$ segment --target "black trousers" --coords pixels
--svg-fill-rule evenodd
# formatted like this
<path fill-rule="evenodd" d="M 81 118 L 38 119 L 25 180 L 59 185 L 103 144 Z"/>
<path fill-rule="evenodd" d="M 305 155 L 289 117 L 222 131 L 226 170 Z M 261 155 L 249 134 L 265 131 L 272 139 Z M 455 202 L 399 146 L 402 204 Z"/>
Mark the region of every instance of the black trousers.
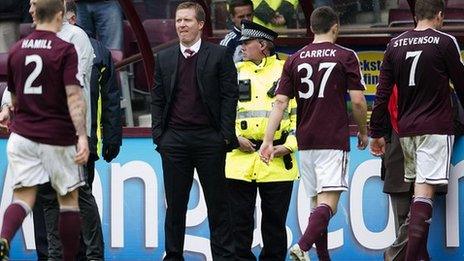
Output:
<path fill-rule="evenodd" d="M 262 213 L 261 226 L 261 231 L 263 242 L 263 247 L 259 257 L 260 260 L 285 260 L 287 251 L 286 220 L 292 192 L 293 181 L 259 183 L 228 179 L 228 182 L 233 220 L 233 233 L 236 244 L 236 252 L 237 260 L 257 260 L 251 250 L 254 226 L 254 213 L 257 193 L 258 191 L 261 198 L 261 209 Z"/>
<path fill-rule="evenodd" d="M 183 260 L 183 253 L 187 207 L 195 168 L 197 171 L 204 194 L 207 207 L 212 255 L 214 260 L 235 260 L 233 238 L 231 233 L 230 210 L 227 195 L 225 175 L 225 144 L 221 134 L 211 128 L 193 130 L 183 130 L 167 129 L 161 138 L 157 149 L 161 155 L 163 167 L 164 187 L 167 206 L 165 224 L 165 241 L 166 255 L 164 260 Z"/>
<path fill-rule="evenodd" d="M 396 239 L 393 244 L 386 249 L 384 253 L 384 261 L 397 261 L 404 260 L 406 256 L 406 252 L 408 239 L 408 234 L 409 218 L 408 216 L 410 208 L 410 204 L 413 197 L 413 191 L 408 192 L 398 193 L 391 193 L 390 196 L 394 215 L 396 235 Z"/>
<path fill-rule="evenodd" d="M 56 194 L 49 182 L 38 187 L 37 199 L 33 209 L 35 238 L 38 260 L 62 260 L 62 248 L 58 230 L 59 207 Z M 83 186 L 79 187 L 79 205 L 82 225 L 81 238 L 81 248 L 77 260 L 103 260 L 104 254 L 104 245 L 100 219 L 97 205 L 90 186 L 94 178 L 95 162 L 94 157 L 89 157 L 89 161 L 84 168 L 84 172 L 87 178 L 87 184 Z"/>

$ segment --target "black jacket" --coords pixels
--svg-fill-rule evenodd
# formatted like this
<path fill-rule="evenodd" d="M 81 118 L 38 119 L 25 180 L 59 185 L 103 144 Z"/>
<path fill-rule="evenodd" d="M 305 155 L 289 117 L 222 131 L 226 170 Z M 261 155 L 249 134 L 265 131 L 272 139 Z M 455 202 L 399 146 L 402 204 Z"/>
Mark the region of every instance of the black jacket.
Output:
<path fill-rule="evenodd" d="M 20 22 L 22 17 L 23 4 L 23 0 L 1 0 L 0 9 L 0 21 L 16 21 Z"/>
<path fill-rule="evenodd" d="M 202 100 L 205 105 L 211 123 L 216 130 L 222 134 L 227 143 L 227 150 L 229 151 L 239 146 L 235 132 L 235 122 L 238 97 L 237 72 L 231 56 L 227 54 L 227 50 L 225 47 L 202 41 L 200 49 L 198 53 L 196 74 L 197 82 Z M 167 125 L 171 103 L 174 99 L 177 78 L 178 58 L 180 54 L 180 46 L 177 44 L 169 48 L 158 53 L 155 59 L 155 66 L 154 85 L 151 91 L 152 135 L 154 144 L 157 144 Z"/>
<path fill-rule="evenodd" d="M 92 38 L 90 38 L 95 55 L 91 76 L 90 84 L 91 94 L 90 93 L 91 101 L 91 117 L 92 121 L 91 128 L 91 136 L 89 142 L 89 148 L 91 153 L 97 155 L 97 145 L 98 139 L 96 134 L 97 130 L 98 101 L 101 94 L 101 114 L 102 140 L 103 144 L 110 144 L 120 146 L 122 142 L 122 126 L 120 100 L 120 91 L 116 81 L 116 75 L 114 65 L 110 51 L 100 42 Z"/>

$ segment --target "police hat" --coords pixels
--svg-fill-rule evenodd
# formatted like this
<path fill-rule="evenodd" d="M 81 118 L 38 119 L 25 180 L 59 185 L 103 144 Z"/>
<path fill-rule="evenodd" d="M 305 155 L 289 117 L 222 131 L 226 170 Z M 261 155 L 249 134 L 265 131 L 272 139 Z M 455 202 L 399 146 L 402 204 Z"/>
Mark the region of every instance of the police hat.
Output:
<path fill-rule="evenodd" d="M 264 39 L 273 42 L 278 35 L 277 33 L 265 27 L 250 21 L 244 20 L 242 20 L 241 25 L 242 25 L 241 30 L 242 35 L 240 39 L 239 40 L 240 43 L 251 39 Z"/>

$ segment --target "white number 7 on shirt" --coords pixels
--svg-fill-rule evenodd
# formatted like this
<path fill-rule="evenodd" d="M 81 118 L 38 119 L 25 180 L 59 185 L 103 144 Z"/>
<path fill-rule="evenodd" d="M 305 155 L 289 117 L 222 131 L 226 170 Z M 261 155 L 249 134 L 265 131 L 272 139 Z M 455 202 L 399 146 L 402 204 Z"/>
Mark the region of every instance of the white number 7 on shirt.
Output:
<path fill-rule="evenodd" d="M 419 58 L 422 52 L 423 51 L 412 51 L 406 53 L 406 60 L 409 58 L 414 57 L 411 67 L 409 81 L 409 86 L 415 86 L 415 74 Z"/>

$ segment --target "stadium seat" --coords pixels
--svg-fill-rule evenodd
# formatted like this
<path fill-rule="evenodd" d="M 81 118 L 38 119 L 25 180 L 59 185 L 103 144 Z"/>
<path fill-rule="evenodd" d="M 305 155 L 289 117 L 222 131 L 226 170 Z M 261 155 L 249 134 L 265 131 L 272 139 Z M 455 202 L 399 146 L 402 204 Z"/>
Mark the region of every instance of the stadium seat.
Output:
<path fill-rule="evenodd" d="M 110 50 L 112 58 L 114 63 L 118 63 L 118 62 L 122 61 L 123 57 L 123 52 L 119 50 Z"/>
<path fill-rule="evenodd" d="M 20 37 L 21 39 L 27 36 L 34 31 L 34 27 L 32 27 L 32 23 L 21 23 L 20 26 Z"/>
<path fill-rule="evenodd" d="M 464 10 L 461 8 L 448 8 L 445 10 L 445 14 L 444 25 L 464 25 Z"/>
<path fill-rule="evenodd" d="M 136 11 L 141 21 L 143 21 L 152 17 L 152 16 L 148 11 L 144 2 L 144 1 L 137 2 L 133 1 L 133 4 Z"/>
<path fill-rule="evenodd" d="M 131 26 L 127 20 L 123 20 L 123 33 L 124 37 L 123 42 L 123 57 L 128 57 L 138 52 L 138 47 L 136 38 Z"/>
<path fill-rule="evenodd" d="M 411 13 L 409 9 L 390 9 L 389 11 L 388 24 L 389 27 L 409 27 L 414 26 L 414 21 Z"/>
<path fill-rule="evenodd" d="M 398 8 L 401 9 L 408 9 L 409 11 L 410 7 L 407 0 L 398 0 Z"/>
<path fill-rule="evenodd" d="M 457 8 L 464 9 L 464 1 L 462 0 L 448 0 L 447 3 L 446 7 L 449 8 Z M 445 14 L 446 16 L 446 11 Z"/>
<path fill-rule="evenodd" d="M 174 19 L 148 19 L 143 22 L 143 26 L 144 28 L 151 46 L 154 47 L 156 46 L 177 38 L 177 34 L 175 28 L 175 23 Z M 143 94 L 148 94 L 150 89 L 147 85 L 145 72 L 142 62 L 138 62 L 134 64 L 135 85 L 133 90 L 141 92 Z"/>
<path fill-rule="evenodd" d="M 177 38 L 177 34 L 175 28 L 175 23 L 174 19 L 149 19 L 144 21 L 143 20 L 143 25 L 151 46 L 155 46 L 169 41 Z"/>

